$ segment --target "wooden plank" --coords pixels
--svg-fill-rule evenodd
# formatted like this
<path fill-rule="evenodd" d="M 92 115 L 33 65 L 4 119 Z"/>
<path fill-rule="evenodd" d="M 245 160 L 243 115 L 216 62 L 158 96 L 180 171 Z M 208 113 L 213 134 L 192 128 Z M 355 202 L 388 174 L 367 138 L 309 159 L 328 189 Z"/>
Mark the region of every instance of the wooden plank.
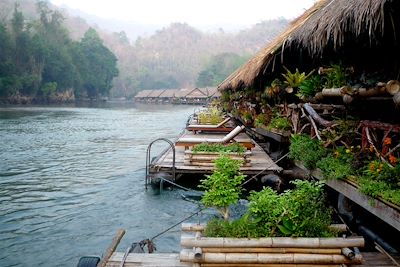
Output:
<path fill-rule="evenodd" d="M 144 254 L 138 253 L 130 253 L 128 256 L 124 265 L 124 267 L 148 266 L 171 267 L 175 267 L 192 266 L 192 264 L 185 263 L 181 263 L 179 259 L 179 255 L 171 253 L 160 253 L 150 254 L 142 253 Z M 119 267 L 124 254 L 125 253 L 117 253 L 119 252 L 113 254 L 109 261 L 107 263 L 106 267 Z"/>

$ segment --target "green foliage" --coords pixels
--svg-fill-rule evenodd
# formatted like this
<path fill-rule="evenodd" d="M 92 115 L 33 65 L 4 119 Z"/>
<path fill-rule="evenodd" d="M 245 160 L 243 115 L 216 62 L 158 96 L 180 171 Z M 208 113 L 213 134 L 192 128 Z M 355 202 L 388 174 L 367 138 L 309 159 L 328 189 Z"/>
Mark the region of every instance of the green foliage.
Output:
<path fill-rule="evenodd" d="M 312 97 L 318 92 L 322 91 L 323 86 L 322 83 L 321 76 L 319 75 L 314 75 L 305 80 L 299 85 L 299 89 L 298 94 L 300 97 Z"/>
<path fill-rule="evenodd" d="M 330 66 L 330 72 L 329 70 L 323 79 L 324 81 L 324 87 L 329 88 L 338 88 L 343 86 L 346 85 L 346 76 L 345 69 L 341 64 L 338 64 Z"/>
<path fill-rule="evenodd" d="M 282 74 L 282 75 L 285 79 L 284 83 L 290 87 L 294 88 L 298 88 L 309 76 L 311 76 L 314 71 L 313 69 L 309 74 L 306 75 L 305 72 L 300 73 L 298 69 L 296 67 L 296 71 L 293 73 L 288 69 L 285 67 L 283 68 L 286 70 L 286 74 Z"/>
<path fill-rule="evenodd" d="M 204 235 L 208 237 L 223 237 L 242 238 L 246 238 L 259 237 L 266 236 L 264 229 L 260 228 L 254 220 L 249 219 L 249 213 L 236 220 L 230 221 L 218 219 L 213 219 L 208 222 L 204 232 Z"/>
<path fill-rule="evenodd" d="M 344 179 L 354 173 L 351 164 L 347 162 L 344 162 L 338 158 L 333 156 L 334 155 L 328 155 L 328 156 L 322 159 L 318 162 L 317 161 L 317 166 L 322 172 L 324 176 L 324 178 L 329 179 Z"/>
<path fill-rule="evenodd" d="M 230 144 L 226 145 L 220 144 L 215 144 L 203 143 L 201 144 L 195 145 L 192 149 L 193 153 L 200 152 L 208 152 L 227 153 L 236 153 L 243 154 L 245 151 L 245 149 L 241 144 L 237 143 Z"/>
<path fill-rule="evenodd" d="M 227 221 L 229 217 L 229 205 L 236 203 L 238 201 L 241 190 L 240 184 L 242 183 L 246 176 L 238 172 L 242 161 L 235 160 L 223 155 L 221 155 L 215 162 L 215 169 L 212 175 L 206 175 L 207 179 L 201 180 L 201 184 L 199 187 L 205 190 L 204 194 L 201 201 L 205 206 L 216 208 Z"/>
<path fill-rule="evenodd" d="M 326 155 L 326 151 L 321 142 L 317 140 L 312 139 L 306 135 L 300 135 L 296 134 L 298 135 L 293 135 L 291 139 L 291 143 L 289 149 L 289 157 L 293 159 L 298 160 L 303 162 L 306 168 L 310 169 L 314 169 L 316 167 L 316 163 Z"/>
<path fill-rule="evenodd" d="M 246 56 L 240 56 L 236 54 L 232 53 L 222 53 L 211 57 L 210 61 L 204 69 L 199 72 L 198 77 L 195 85 L 199 87 L 216 86 L 224 80 L 235 70 L 245 62 L 249 58 Z"/>
<path fill-rule="evenodd" d="M 15 5 L 9 29 L 0 22 L 0 95 L 6 97 L 13 95 L 22 95 L 47 99 L 57 91 L 62 92 L 74 88 L 76 92 L 89 87 L 93 89 L 94 94 L 107 94 L 111 87 L 111 82 L 118 72 L 116 68 L 116 57 L 102 45 L 93 46 L 84 37 L 81 42 L 73 42 L 64 25 L 64 16 L 56 10 L 51 10 L 46 1 L 36 1 L 37 19 L 29 21 L 19 9 L 19 5 Z M 98 44 L 102 42 L 97 35 Z"/>
<path fill-rule="evenodd" d="M 360 191 L 365 194 L 375 198 L 381 197 L 381 198 L 390 202 L 396 205 L 400 205 L 400 189 L 398 188 L 394 188 L 389 184 L 379 180 L 374 180 L 373 178 L 364 176 L 359 179 L 360 187 Z"/>
<path fill-rule="evenodd" d="M 211 107 L 204 111 L 198 113 L 198 120 L 199 124 L 210 124 L 215 125 L 223 121 L 224 119 L 222 112 L 219 108 L 215 107 Z"/>
<path fill-rule="evenodd" d="M 307 181 L 296 180 L 292 183 L 296 186 L 294 190 L 288 190 L 279 195 L 270 188 L 265 188 L 260 192 L 253 192 L 250 197 L 250 201 L 249 212 L 251 217 L 258 226 L 263 229 L 261 232 L 269 236 L 315 237 L 328 237 L 336 234 L 327 228 L 331 223 L 331 210 L 325 206 L 325 200 L 323 192 L 323 183 L 319 182 L 314 183 Z"/>
<path fill-rule="evenodd" d="M 267 114 L 262 114 L 264 113 L 257 115 L 254 121 L 254 126 L 257 127 L 262 128 L 266 128 L 270 121 L 270 119 Z"/>
<path fill-rule="evenodd" d="M 291 124 L 288 118 L 286 117 L 284 117 L 276 116 L 272 118 L 270 124 L 269 122 L 268 128 L 269 130 L 276 129 L 284 131 L 289 130 L 293 129 L 292 128 Z"/>

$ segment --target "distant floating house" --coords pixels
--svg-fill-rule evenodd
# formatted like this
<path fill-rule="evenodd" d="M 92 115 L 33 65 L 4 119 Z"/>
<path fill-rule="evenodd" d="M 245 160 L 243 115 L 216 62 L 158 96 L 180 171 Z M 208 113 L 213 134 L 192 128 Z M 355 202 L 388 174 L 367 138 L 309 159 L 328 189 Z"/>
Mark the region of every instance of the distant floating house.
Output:
<path fill-rule="evenodd" d="M 147 98 L 153 90 L 143 90 L 139 92 L 138 92 L 136 96 L 135 94 L 135 98 L 134 96 L 135 101 L 139 102 L 143 102 L 147 100 Z"/>
<path fill-rule="evenodd" d="M 159 95 L 159 102 L 165 103 L 169 103 L 173 102 L 173 100 L 175 96 L 175 94 L 179 92 L 179 89 L 165 89 L 163 93 Z"/>
<path fill-rule="evenodd" d="M 205 104 L 211 101 L 211 100 L 219 98 L 221 95 L 216 87 L 209 87 L 207 88 L 192 88 L 170 89 L 144 90 L 138 93 L 135 97 L 135 101 L 139 102 L 158 103 L 163 103 L 186 104 Z"/>
<path fill-rule="evenodd" d="M 166 89 L 159 89 L 155 90 L 151 90 L 153 91 L 147 96 L 147 102 L 153 102 L 151 103 L 160 102 L 160 95 L 166 91 Z"/>

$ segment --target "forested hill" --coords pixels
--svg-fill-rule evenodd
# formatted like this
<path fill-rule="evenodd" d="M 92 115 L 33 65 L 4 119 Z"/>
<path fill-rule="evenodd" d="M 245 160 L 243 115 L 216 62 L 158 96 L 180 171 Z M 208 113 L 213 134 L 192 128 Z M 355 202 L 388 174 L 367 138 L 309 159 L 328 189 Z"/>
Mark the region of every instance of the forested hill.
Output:
<path fill-rule="evenodd" d="M 10 38 L 6 50 L 1 47 L 0 57 L 4 57 L 8 50 L 8 56 L 17 52 L 11 49 L 21 49 L 22 43 L 18 48 L 13 46 L 25 37 L 31 40 L 41 40 L 41 43 L 50 44 L 50 39 L 59 43 L 53 43 L 50 49 L 44 50 L 49 58 L 42 62 L 55 63 L 53 67 L 44 68 L 40 71 L 53 70 L 75 77 L 68 82 L 50 81 L 54 77 L 46 74 L 36 77 L 32 72 L 33 67 L 28 64 L 14 68 L 11 72 L 0 63 L 0 94 L 12 94 L 18 91 L 23 94 L 49 94 L 54 91 L 74 90 L 77 96 L 87 94 L 91 95 L 99 93 L 107 95 L 111 86 L 107 84 L 117 72 L 110 63 L 108 76 L 100 80 L 104 81 L 104 85 L 90 84 L 85 79 L 97 80 L 82 66 L 93 67 L 97 65 L 88 61 L 84 64 L 73 61 L 88 56 L 84 53 L 77 48 L 83 41 L 89 28 L 93 27 L 90 32 L 100 37 L 98 41 L 108 47 L 116 57 L 119 74 L 113 81 L 110 95 L 114 97 L 125 96 L 129 97 L 144 89 L 173 88 L 216 85 L 281 31 L 289 23 L 285 18 L 262 22 L 250 28 L 235 33 L 225 32 L 221 30 L 214 32 L 204 32 L 182 23 L 174 23 L 157 31 L 151 36 L 130 40 L 124 30 L 129 31 L 129 29 L 121 29 L 115 32 L 107 32 L 104 25 L 89 25 L 83 18 L 70 15 L 67 10 L 59 9 L 44 1 L 38 2 L 46 6 L 47 15 L 42 17 L 36 0 L 19 0 L 18 12 L 22 14 L 24 22 L 22 30 L 24 37 L 17 42 L 13 27 L 14 4 L 16 0 L 1 0 L 0 6 L 0 38 Z M 43 18 L 47 18 L 47 22 L 56 24 L 63 33 L 56 38 L 40 35 L 37 27 L 46 27 Z M 31 49 L 24 62 L 32 63 Z M 14 81 L 17 76 L 24 76 L 22 80 Z M 64 58 L 67 62 L 58 61 L 54 58 Z M 23 70 L 29 70 L 25 75 L 21 74 Z M 28 83 L 33 79 L 32 85 Z M 34 47 L 32 43 L 28 46 Z M 11 62 L 9 57 L 7 62 Z M 109 63 L 114 61 L 110 59 Z"/>

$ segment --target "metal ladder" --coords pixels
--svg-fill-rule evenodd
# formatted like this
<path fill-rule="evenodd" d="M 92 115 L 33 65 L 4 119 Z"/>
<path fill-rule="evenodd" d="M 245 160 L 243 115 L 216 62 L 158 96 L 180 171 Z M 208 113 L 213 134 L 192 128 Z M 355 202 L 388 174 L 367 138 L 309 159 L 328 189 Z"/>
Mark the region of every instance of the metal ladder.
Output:
<path fill-rule="evenodd" d="M 173 153 L 173 157 L 172 170 L 173 181 L 175 182 L 176 178 L 175 169 L 175 147 L 173 142 L 165 138 L 159 138 L 153 141 L 148 145 L 146 157 L 146 168 L 145 185 L 146 191 L 150 178 L 150 171 L 151 163 L 154 162 L 150 160 L 151 154 L 151 148 L 154 143 L 158 141 L 164 141 L 168 143 L 172 149 Z M 156 160 L 157 160 L 161 157 L 157 157 Z M 164 155 L 164 153 L 159 154 L 162 155 Z M 166 152 L 167 150 L 163 151 Z"/>

